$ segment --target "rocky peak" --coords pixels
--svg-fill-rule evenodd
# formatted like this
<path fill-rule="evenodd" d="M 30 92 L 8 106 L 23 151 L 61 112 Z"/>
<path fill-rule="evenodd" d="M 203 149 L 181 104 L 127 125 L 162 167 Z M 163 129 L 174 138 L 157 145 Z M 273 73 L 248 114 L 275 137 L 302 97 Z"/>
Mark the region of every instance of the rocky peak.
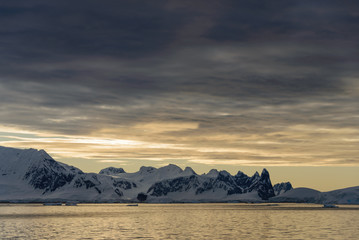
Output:
<path fill-rule="evenodd" d="M 269 177 L 269 173 L 265 167 L 262 171 L 261 176 L 264 175 L 268 175 Z"/>
<path fill-rule="evenodd" d="M 286 192 L 292 189 L 293 189 L 293 188 L 290 182 L 281 182 L 283 183 L 278 183 L 273 186 L 274 192 L 276 196 Z"/>
<path fill-rule="evenodd" d="M 256 179 L 260 177 L 259 173 L 256 171 L 254 175 L 251 177 L 254 179 Z"/>
<path fill-rule="evenodd" d="M 241 171 L 238 171 L 236 175 L 235 176 L 239 178 L 248 177 L 248 176 Z"/>
<path fill-rule="evenodd" d="M 156 170 L 158 170 L 156 168 L 152 167 L 150 167 L 142 166 L 139 171 L 141 173 L 151 173 L 155 171 Z"/>
<path fill-rule="evenodd" d="M 159 170 L 171 171 L 178 172 L 182 172 L 183 170 L 181 168 L 174 164 L 169 164 L 169 165 L 159 168 Z"/>
<path fill-rule="evenodd" d="M 126 173 L 123 168 L 107 167 L 109 168 L 102 169 L 99 173 L 99 174 L 110 175 L 110 176 L 113 175 L 117 175 L 121 173 Z"/>
<path fill-rule="evenodd" d="M 185 175 L 197 175 L 195 171 L 190 167 L 186 167 L 183 172 Z"/>
<path fill-rule="evenodd" d="M 219 173 L 217 169 L 212 169 L 204 176 L 216 178 L 217 177 Z"/>
<path fill-rule="evenodd" d="M 260 180 L 258 180 L 262 182 L 263 183 L 272 185 L 271 184 L 269 172 L 265 169 L 264 168 L 261 175 L 260 176 Z"/>
<path fill-rule="evenodd" d="M 273 187 L 271 183 L 269 172 L 265 169 L 263 169 L 262 173 L 258 182 L 258 194 L 262 199 L 266 200 L 270 198 L 271 197 L 275 196 Z"/>

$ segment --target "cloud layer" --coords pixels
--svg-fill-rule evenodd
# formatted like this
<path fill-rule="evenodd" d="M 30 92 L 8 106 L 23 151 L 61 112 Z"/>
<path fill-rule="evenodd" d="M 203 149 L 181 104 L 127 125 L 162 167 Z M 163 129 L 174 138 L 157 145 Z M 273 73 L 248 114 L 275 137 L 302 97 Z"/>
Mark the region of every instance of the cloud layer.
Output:
<path fill-rule="evenodd" d="M 39 0 L 31 1 L 20 0 L 0 2 L 0 99 L 0 139 L 2 145 L 43 148 L 62 157 L 75 157 L 105 161 L 121 161 L 129 163 L 135 160 L 167 161 L 174 159 L 204 164 L 279 166 L 359 166 L 359 160 L 359 56 L 359 5 L 354 1 L 312 1 L 264 3 L 243 1 L 135 1 L 71 1 L 52 2 Z"/>

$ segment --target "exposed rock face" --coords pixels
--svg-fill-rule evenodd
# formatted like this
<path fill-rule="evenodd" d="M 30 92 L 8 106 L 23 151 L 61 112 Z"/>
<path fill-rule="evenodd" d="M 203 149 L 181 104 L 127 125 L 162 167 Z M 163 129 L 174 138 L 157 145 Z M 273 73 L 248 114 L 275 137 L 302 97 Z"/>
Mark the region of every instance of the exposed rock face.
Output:
<path fill-rule="evenodd" d="M 43 189 L 45 194 L 48 191 L 54 191 L 60 187 L 64 186 L 66 184 L 70 183 L 75 176 L 75 173 L 66 171 L 66 169 L 59 165 L 52 159 L 45 159 L 43 166 L 32 166 L 27 172 L 24 177 L 24 180 L 28 180 L 29 184 L 36 189 Z"/>
<path fill-rule="evenodd" d="M 201 176 L 194 174 L 190 176 L 160 181 L 151 186 L 147 192 L 149 195 L 157 197 L 164 196 L 170 193 L 180 192 L 185 193 L 191 192 L 197 195 L 209 192 L 213 192 L 224 191 L 228 195 L 247 193 L 254 191 L 257 191 L 260 198 L 264 200 L 274 196 L 274 191 L 270 180 L 268 171 L 264 169 L 261 176 L 257 173 L 250 177 L 240 172 L 235 176 L 230 175 L 228 172 L 224 171 L 216 172 L 213 170 L 208 174 Z"/>
<path fill-rule="evenodd" d="M 274 192 L 276 196 L 284 193 L 292 189 L 293 189 L 293 188 L 290 182 L 284 182 L 276 184 L 273 186 Z"/>
<path fill-rule="evenodd" d="M 26 172 L 22 179 L 26 180 L 32 186 L 36 189 L 40 189 L 44 190 L 43 194 L 49 191 L 53 192 L 57 189 L 69 183 L 73 180 L 76 175 L 80 175 L 84 174 L 81 170 L 74 167 L 61 164 L 57 162 L 49 156 L 46 152 L 42 150 L 38 151 L 34 149 L 31 153 L 32 157 L 35 155 L 39 155 L 35 162 L 35 160 L 30 162 Z"/>
<path fill-rule="evenodd" d="M 267 200 L 272 197 L 275 196 L 273 187 L 272 186 L 270 178 L 269 173 L 266 169 L 263 169 L 263 170 L 257 185 L 256 188 L 258 192 L 258 194 L 263 200 Z"/>
<path fill-rule="evenodd" d="M 117 175 L 121 173 L 125 173 L 125 172 L 123 168 L 107 167 L 109 168 L 102 169 L 99 173 L 99 174 L 110 175 Z"/>
<path fill-rule="evenodd" d="M 165 196 L 169 193 L 178 192 L 185 192 L 190 190 L 191 189 L 195 189 L 199 186 L 198 176 L 192 175 L 193 176 L 185 177 L 181 177 L 173 179 L 164 180 L 156 183 L 149 188 L 147 192 L 149 195 L 157 197 L 161 196 Z"/>
<path fill-rule="evenodd" d="M 139 193 L 137 196 L 137 200 L 141 202 L 143 202 L 147 200 L 147 195 L 143 193 Z"/>

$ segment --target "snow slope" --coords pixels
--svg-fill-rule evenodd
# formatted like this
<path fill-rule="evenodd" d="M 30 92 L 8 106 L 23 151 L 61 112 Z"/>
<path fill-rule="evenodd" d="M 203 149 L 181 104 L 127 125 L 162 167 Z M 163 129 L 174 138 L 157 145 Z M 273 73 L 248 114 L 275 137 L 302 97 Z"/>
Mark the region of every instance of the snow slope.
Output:
<path fill-rule="evenodd" d="M 321 203 L 330 204 L 359 204 L 359 186 L 355 186 L 357 187 L 353 187 L 342 189 L 326 192 L 321 193 L 320 200 Z"/>
<path fill-rule="evenodd" d="M 320 192 L 316 190 L 308 188 L 295 188 L 275 197 L 274 197 L 269 200 L 276 202 L 296 202 L 313 203 L 318 202 L 320 197 Z"/>
<path fill-rule="evenodd" d="M 321 192 L 313 189 L 307 188 L 296 188 L 288 191 L 278 196 L 271 198 L 270 201 L 277 202 L 300 202 L 309 203 L 332 204 L 359 204 L 359 186 L 354 187 L 325 192 Z"/>
<path fill-rule="evenodd" d="M 134 183 L 123 181 L 114 180 L 112 177 L 90 173 L 84 173 L 79 169 L 56 161 L 43 150 L 29 149 L 24 150 L 11 148 L 0 147 L 0 200 L 5 201 L 15 200 L 16 201 L 35 201 L 41 199 L 60 199 L 86 201 L 99 201 L 108 200 L 113 201 L 118 199 L 123 196 L 123 191 L 134 186 Z"/>

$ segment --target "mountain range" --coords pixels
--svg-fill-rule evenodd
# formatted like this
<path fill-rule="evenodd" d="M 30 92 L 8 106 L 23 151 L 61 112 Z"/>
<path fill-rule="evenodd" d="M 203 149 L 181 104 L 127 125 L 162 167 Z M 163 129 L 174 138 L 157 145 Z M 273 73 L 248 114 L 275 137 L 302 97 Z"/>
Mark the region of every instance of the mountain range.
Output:
<path fill-rule="evenodd" d="M 282 202 L 312 202 L 321 203 L 325 202 L 336 203 L 359 203 L 359 187 L 323 193 L 312 189 L 293 189 L 289 182 L 272 185 L 269 173 L 265 168 L 260 175 L 257 171 L 253 176 L 249 176 L 240 171 L 236 175 L 232 175 L 226 171 L 220 171 L 213 169 L 206 174 L 199 175 L 188 166 L 184 170 L 173 164 L 159 168 L 149 167 L 141 167 L 138 172 L 128 173 L 122 168 L 111 167 L 103 169 L 98 173 L 86 173 L 75 167 L 56 161 L 43 150 L 29 149 L 19 149 L 4 147 L 0 147 L 0 202 L 40 202 L 63 201 L 98 202 L 135 202 L 139 201 L 152 202 L 261 202 L 265 201 Z"/>

